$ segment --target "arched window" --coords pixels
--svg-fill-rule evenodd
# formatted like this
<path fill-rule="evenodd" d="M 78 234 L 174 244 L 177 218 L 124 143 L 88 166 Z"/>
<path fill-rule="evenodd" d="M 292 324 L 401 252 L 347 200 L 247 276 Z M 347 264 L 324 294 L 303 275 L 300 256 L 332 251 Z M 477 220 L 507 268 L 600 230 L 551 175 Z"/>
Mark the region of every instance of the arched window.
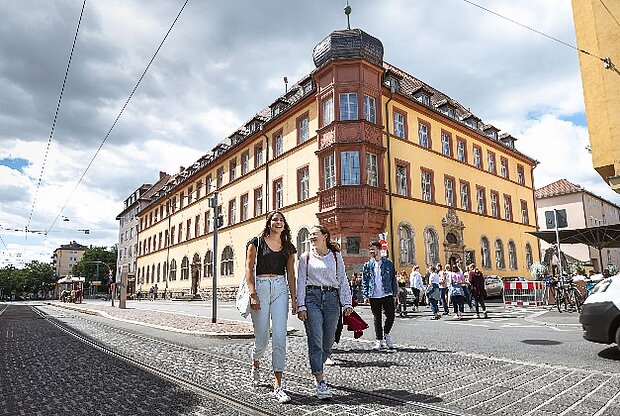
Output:
<path fill-rule="evenodd" d="M 184 256 L 182 260 L 181 269 L 181 280 L 184 280 L 189 279 L 189 260 L 187 256 Z"/>
<path fill-rule="evenodd" d="M 517 269 L 517 262 L 516 247 L 514 241 L 510 240 L 508 243 L 508 247 L 509 267 L 510 269 L 515 270 Z"/>
<path fill-rule="evenodd" d="M 400 251 L 399 260 L 399 265 L 412 265 L 414 262 L 414 247 L 413 232 L 411 227 L 407 224 L 399 224 L 399 247 Z"/>
<path fill-rule="evenodd" d="M 192 260 L 192 273 L 193 275 L 195 269 L 198 273 L 198 278 L 200 278 L 200 274 L 202 266 L 200 257 L 198 253 L 195 253 Z"/>
<path fill-rule="evenodd" d="M 157 268 L 157 280 L 155 281 L 160 282 L 161 274 L 161 263 L 158 263 Z"/>
<path fill-rule="evenodd" d="M 150 282 L 150 268 L 148 265 L 146 268 L 146 284 L 149 284 Z"/>
<path fill-rule="evenodd" d="M 483 236 L 481 239 L 481 251 L 482 267 L 487 268 L 491 268 L 490 251 L 490 245 L 489 241 L 487 237 Z"/>
<path fill-rule="evenodd" d="M 211 250 L 207 250 L 207 251 L 204 258 L 204 266 L 203 277 L 205 278 L 209 278 L 213 277 L 213 253 Z"/>
<path fill-rule="evenodd" d="M 177 264 L 175 259 L 172 259 L 170 263 L 170 279 L 171 281 L 175 281 L 176 280 Z"/>
<path fill-rule="evenodd" d="M 439 263 L 439 249 L 438 236 L 436 231 L 431 228 L 427 228 L 424 232 L 425 252 L 426 256 L 426 263 L 429 265 L 434 265 Z"/>
<path fill-rule="evenodd" d="M 151 267 L 151 279 L 153 283 L 155 283 L 156 275 L 156 269 L 155 264 L 152 264 Z"/>
<path fill-rule="evenodd" d="M 529 270 L 533 263 L 532 247 L 531 247 L 530 243 L 526 243 L 525 249 L 526 263 L 527 269 Z"/>
<path fill-rule="evenodd" d="M 310 250 L 309 233 L 308 229 L 304 228 L 303 228 L 298 232 L 297 239 L 297 253 L 299 258 L 305 253 Z"/>
<path fill-rule="evenodd" d="M 166 282 L 168 279 L 168 264 L 169 263 L 165 262 L 163 264 L 163 273 L 162 277 L 164 282 Z"/>
<path fill-rule="evenodd" d="M 495 249 L 496 268 L 501 269 L 505 269 L 505 265 L 504 248 L 503 243 L 500 239 L 496 239 L 495 244 L 494 243 Z"/>
<path fill-rule="evenodd" d="M 232 247 L 227 246 L 222 250 L 221 261 L 221 276 L 232 276 L 234 273 L 234 264 L 233 257 L 234 255 Z"/>

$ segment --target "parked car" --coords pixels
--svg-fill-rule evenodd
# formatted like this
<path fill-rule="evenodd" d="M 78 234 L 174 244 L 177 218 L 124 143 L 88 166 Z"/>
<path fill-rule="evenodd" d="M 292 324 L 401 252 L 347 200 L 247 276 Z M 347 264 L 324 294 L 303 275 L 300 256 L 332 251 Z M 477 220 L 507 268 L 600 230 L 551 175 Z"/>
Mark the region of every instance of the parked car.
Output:
<path fill-rule="evenodd" d="M 503 281 L 501 277 L 496 275 L 486 275 L 485 278 L 485 286 L 487 294 L 487 297 L 502 297 L 504 288 Z"/>
<path fill-rule="evenodd" d="M 524 277 L 512 276 L 508 277 L 503 277 L 502 280 L 505 281 L 524 281 L 528 280 Z"/>
<path fill-rule="evenodd" d="M 583 337 L 587 340 L 596 343 L 611 344 L 615 343 L 620 350 L 620 274 L 610 278 L 604 279 L 595 286 L 592 292 L 587 298 L 584 303 L 580 317 L 580 322 L 583 327 L 584 333 Z"/>

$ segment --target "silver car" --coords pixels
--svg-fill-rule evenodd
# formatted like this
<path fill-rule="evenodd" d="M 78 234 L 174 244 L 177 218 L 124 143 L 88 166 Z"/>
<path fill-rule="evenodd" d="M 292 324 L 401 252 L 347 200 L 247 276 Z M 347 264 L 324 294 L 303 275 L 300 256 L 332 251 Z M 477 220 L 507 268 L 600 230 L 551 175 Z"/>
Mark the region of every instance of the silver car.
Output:
<path fill-rule="evenodd" d="M 488 298 L 495 297 L 502 297 L 504 288 L 504 284 L 502 278 L 496 275 L 486 275 L 485 278 L 485 286 Z"/>

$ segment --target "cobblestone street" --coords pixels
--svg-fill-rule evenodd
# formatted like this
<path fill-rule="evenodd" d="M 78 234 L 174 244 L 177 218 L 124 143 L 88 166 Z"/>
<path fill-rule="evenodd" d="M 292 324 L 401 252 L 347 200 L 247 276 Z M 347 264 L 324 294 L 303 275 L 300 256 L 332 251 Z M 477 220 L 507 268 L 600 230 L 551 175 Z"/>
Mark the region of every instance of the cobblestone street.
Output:
<path fill-rule="evenodd" d="M 291 404 L 281 405 L 271 398 L 268 375 L 263 378 L 264 384 L 254 390 L 248 380 L 248 356 L 252 343 L 251 339 L 230 337 L 231 327 L 221 326 L 229 336 L 209 337 L 172 333 L 155 325 L 141 326 L 50 306 L 40 306 L 40 310 L 117 352 L 181 378 L 253 404 L 277 414 L 366 415 L 439 415 L 443 414 L 504 415 L 619 415 L 620 376 L 617 370 L 602 372 L 482 356 L 477 354 L 400 344 L 396 351 L 373 352 L 368 341 L 344 338 L 334 355 L 337 365 L 326 368 L 326 376 L 334 388 L 335 398 L 322 403 L 314 397 L 307 358 L 306 337 L 298 333 L 288 337 L 286 386 L 293 399 Z M 2 360 L 2 380 L 11 380 L 2 387 L 1 414 L 65 414 L 69 411 L 79 414 L 235 414 L 231 409 L 132 367 L 96 350 L 82 346 L 76 339 L 60 331 L 34 314 L 26 321 L 12 320 L 11 312 L 26 306 L 10 306 L 0 317 Z M 168 314 L 177 325 L 183 327 L 200 318 Z M 153 312 L 134 311 L 132 321 L 153 319 Z M 215 332 L 205 323 L 200 332 Z M 268 358 L 261 367 L 271 367 Z"/>

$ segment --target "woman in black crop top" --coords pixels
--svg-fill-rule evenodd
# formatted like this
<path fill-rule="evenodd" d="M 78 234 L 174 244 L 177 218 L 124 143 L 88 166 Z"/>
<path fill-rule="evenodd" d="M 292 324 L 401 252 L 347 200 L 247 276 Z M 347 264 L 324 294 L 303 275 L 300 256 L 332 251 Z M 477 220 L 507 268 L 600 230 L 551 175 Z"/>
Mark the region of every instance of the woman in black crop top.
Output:
<path fill-rule="evenodd" d="M 295 272 L 294 267 L 296 250 L 291 241 L 291 230 L 281 212 L 274 211 L 267 214 L 265 227 L 260 235 L 250 240 L 247 244 L 245 277 L 250 293 L 251 314 L 255 336 L 254 346 L 252 350 L 252 361 L 251 374 L 252 382 L 256 385 L 260 383 L 259 364 L 268 344 L 271 326 L 272 350 L 272 364 L 274 375 L 274 396 L 281 403 L 289 402 L 290 398 L 282 388 L 282 376 L 285 364 L 287 323 L 289 304 L 289 292 L 292 300 L 291 313 L 297 314 L 296 285 Z"/>

